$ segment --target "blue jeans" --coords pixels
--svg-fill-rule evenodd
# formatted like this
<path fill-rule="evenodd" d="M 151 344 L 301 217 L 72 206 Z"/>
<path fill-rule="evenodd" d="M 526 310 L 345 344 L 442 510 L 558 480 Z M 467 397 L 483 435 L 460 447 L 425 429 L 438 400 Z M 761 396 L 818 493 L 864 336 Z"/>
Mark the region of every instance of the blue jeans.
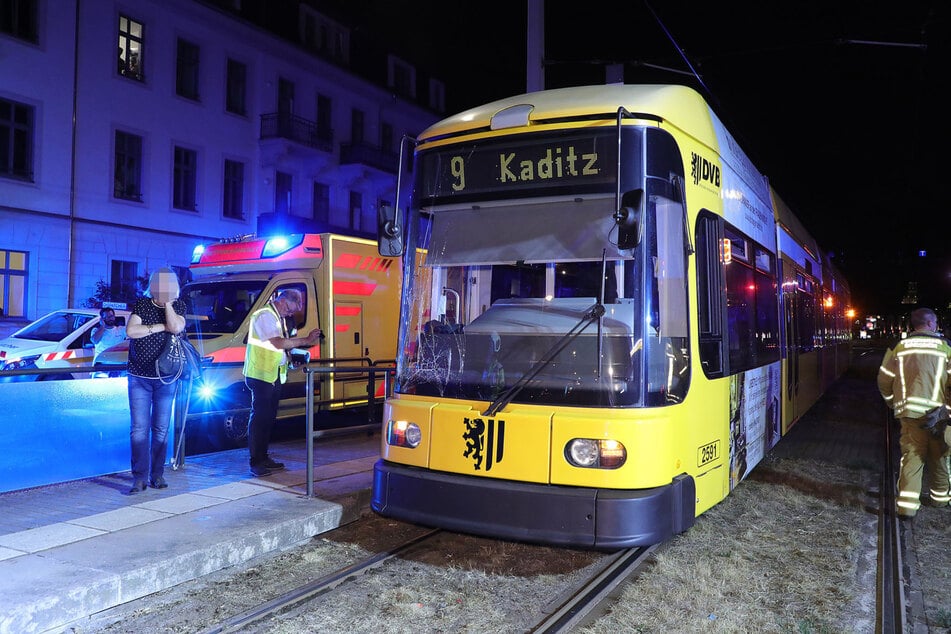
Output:
<path fill-rule="evenodd" d="M 166 386 L 159 380 L 128 375 L 128 390 L 131 419 L 131 471 L 136 482 L 156 479 L 163 476 L 167 450 L 168 432 L 172 407 L 176 389 L 176 382 Z"/>

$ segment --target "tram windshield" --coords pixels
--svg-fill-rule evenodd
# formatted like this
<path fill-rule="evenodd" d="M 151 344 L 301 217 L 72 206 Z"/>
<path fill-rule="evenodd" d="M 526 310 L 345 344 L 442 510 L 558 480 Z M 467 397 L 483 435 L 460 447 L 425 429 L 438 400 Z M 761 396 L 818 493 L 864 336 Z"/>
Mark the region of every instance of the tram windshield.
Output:
<path fill-rule="evenodd" d="M 396 390 L 402 393 L 493 402 L 506 397 L 516 403 L 608 407 L 653 406 L 679 402 L 687 390 L 686 258 L 682 207 L 678 203 L 651 195 L 642 238 L 636 248 L 619 254 L 613 217 L 615 198 L 606 192 L 588 195 L 493 204 L 423 208 L 417 245 L 426 255 L 404 282 L 404 321 Z"/>

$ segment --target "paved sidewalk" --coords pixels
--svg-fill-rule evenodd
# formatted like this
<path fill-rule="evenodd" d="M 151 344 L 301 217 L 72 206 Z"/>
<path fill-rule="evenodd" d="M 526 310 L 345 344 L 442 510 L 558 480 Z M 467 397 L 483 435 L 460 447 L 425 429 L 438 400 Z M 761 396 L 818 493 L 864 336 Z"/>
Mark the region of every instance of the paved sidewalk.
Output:
<path fill-rule="evenodd" d="M 354 519 L 368 507 L 373 464 L 379 457 L 379 435 L 357 434 L 315 441 L 315 498 L 306 498 L 306 450 L 304 440 L 272 444 L 270 455 L 288 468 L 265 478 L 255 478 L 248 472 L 247 449 L 188 457 L 181 470 L 166 469 L 167 490 L 149 490 L 134 496 L 125 495 L 132 482 L 129 472 L 0 495 L 0 634 L 28 632 L 57 632 L 92 614 L 268 553 L 287 549 Z"/>

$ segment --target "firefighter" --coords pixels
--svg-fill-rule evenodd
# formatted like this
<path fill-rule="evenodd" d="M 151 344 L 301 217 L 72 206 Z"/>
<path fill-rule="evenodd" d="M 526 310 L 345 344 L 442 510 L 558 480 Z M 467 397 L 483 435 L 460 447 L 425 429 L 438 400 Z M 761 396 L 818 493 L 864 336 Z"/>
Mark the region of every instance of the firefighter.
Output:
<path fill-rule="evenodd" d="M 887 351 L 879 371 L 877 383 L 883 397 L 901 423 L 900 445 L 901 451 L 901 465 L 898 483 L 898 516 L 907 518 L 914 517 L 921 505 L 922 472 L 927 467 L 930 491 L 925 503 L 931 506 L 948 506 L 951 496 L 949 484 L 949 448 L 942 435 L 935 432 L 942 427 L 939 422 L 949 416 L 949 384 L 951 380 L 951 346 L 939 333 L 936 312 L 927 308 L 918 308 L 911 313 L 910 319 L 913 330 L 906 338 Z"/>

